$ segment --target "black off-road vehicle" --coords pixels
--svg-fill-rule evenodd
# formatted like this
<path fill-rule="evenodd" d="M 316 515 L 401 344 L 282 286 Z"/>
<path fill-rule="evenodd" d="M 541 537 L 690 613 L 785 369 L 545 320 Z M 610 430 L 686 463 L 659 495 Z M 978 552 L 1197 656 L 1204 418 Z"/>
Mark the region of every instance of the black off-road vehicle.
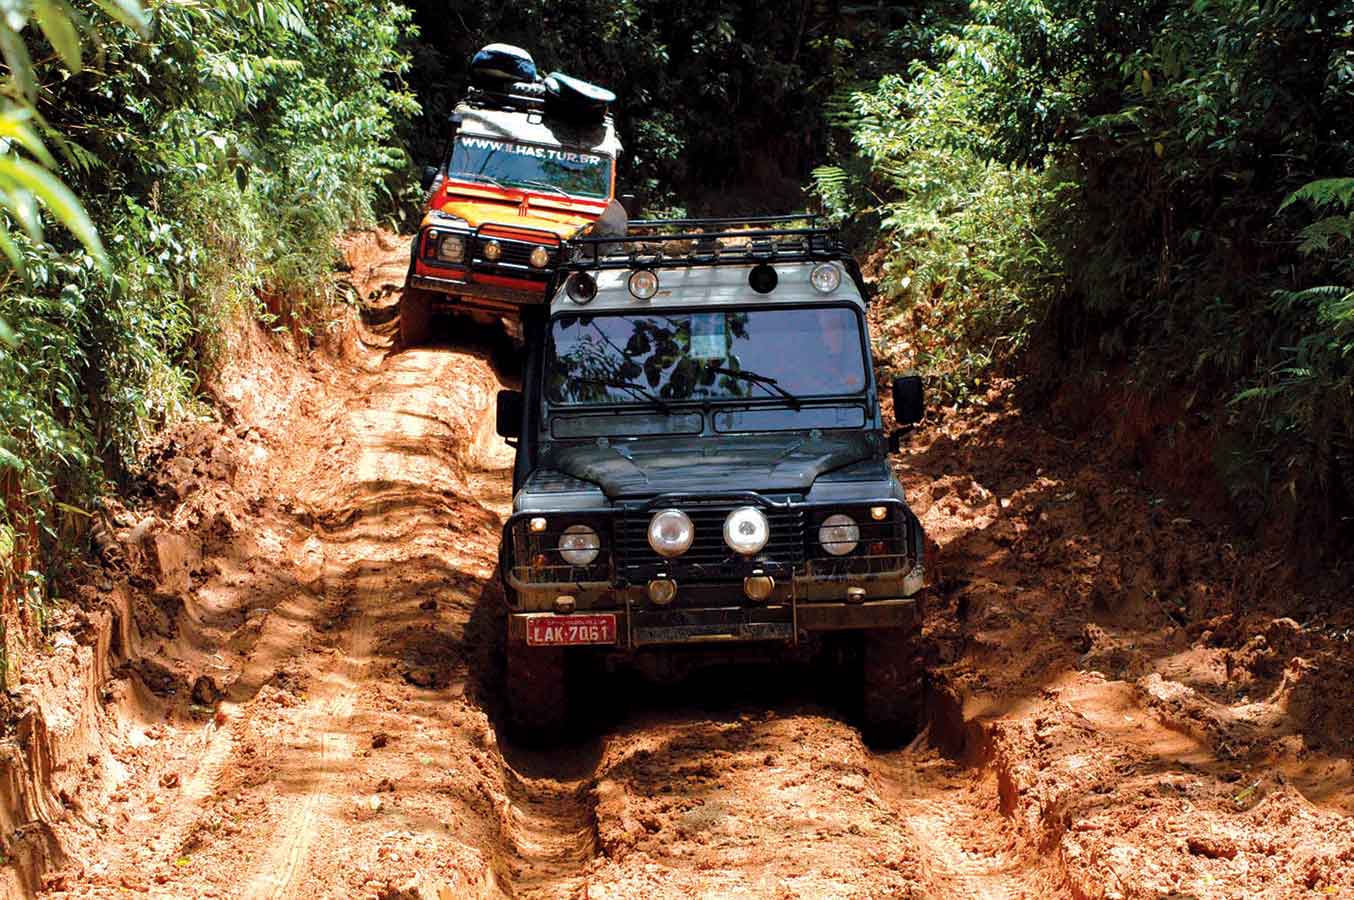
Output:
<path fill-rule="evenodd" d="M 521 390 L 498 396 L 498 432 L 516 443 L 514 511 L 503 532 L 499 561 L 507 599 L 507 694 L 513 720 L 525 729 L 554 729 L 570 714 L 569 657 L 585 653 L 664 674 L 735 657 L 806 657 L 828 650 L 858 666 L 866 730 L 887 741 L 907 733 L 920 713 L 923 675 L 918 642 L 923 584 L 923 533 L 887 460 L 902 431 L 885 432 L 865 316 L 866 292 L 859 269 L 833 232 L 802 216 L 630 223 L 628 236 L 575 239 L 547 315 L 526 322 L 527 350 Z M 896 419 L 905 429 L 923 417 L 921 382 L 909 375 L 892 383 Z"/>

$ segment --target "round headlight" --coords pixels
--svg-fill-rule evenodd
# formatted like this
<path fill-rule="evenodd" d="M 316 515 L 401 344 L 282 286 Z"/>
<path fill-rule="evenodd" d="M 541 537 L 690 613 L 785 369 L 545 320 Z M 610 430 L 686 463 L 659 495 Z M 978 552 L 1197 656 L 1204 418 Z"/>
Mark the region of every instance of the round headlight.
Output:
<path fill-rule="evenodd" d="M 742 507 L 731 512 L 725 520 L 723 531 L 725 543 L 735 552 L 745 556 L 754 555 L 766 545 L 769 537 L 769 523 L 765 514 L 755 507 Z"/>
<path fill-rule="evenodd" d="M 655 552 L 664 557 L 671 558 L 685 553 L 691 546 L 694 539 L 694 526 L 689 517 L 682 511 L 675 509 L 667 509 L 657 513 L 652 517 L 648 529 L 649 544 Z"/>
<path fill-rule="evenodd" d="M 821 293 L 828 294 L 834 292 L 841 284 L 841 269 L 833 263 L 822 263 L 811 269 L 810 278 L 812 287 Z"/>
<path fill-rule="evenodd" d="M 589 303 L 597 295 L 597 284 L 594 278 L 586 272 L 577 272 L 570 276 L 566 284 L 566 292 L 572 301 L 581 305 Z"/>
<path fill-rule="evenodd" d="M 528 259 L 530 265 L 535 268 L 543 268 L 550 262 L 550 254 L 548 249 L 544 246 L 537 245 L 531 252 Z"/>
<path fill-rule="evenodd" d="M 497 261 L 500 257 L 502 252 L 501 244 L 495 240 L 491 240 L 483 245 L 482 252 L 484 258 L 491 262 Z"/>
<path fill-rule="evenodd" d="M 860 531 L 858 525 L 850 516 L 843 514 L 834 514 L 824 520 L 819 529 L 819 541 L 824 551 L 835 556 L 843 556 L 855 551 L 860 539 Z"/>
<path fill-rule="evenodd" d="M 659 285 L 658 276 L 651 270 L 637 270 L 630 275 L 628 281 L 628 288 L 633 297 L 639 300 L 649 300 L 657 293 Z"/>
<path fill-rule="evenodd" d="M 567 563 L 577 566 L 587 566 L 597 559 L 601 546 L 600 537 L 594 529 L 585 524 L 575 524 L 567 527 L 561 535 L 558 548 L 560 555 Z"/>
<path fill-rule="evenodd" d="M 454 263 L 460 262 L 464 259 L 465 245 L 465 239 L 459 235 L 449 234 L 444 234 L 438 244 L 437 256 L 440 261 Z"/>

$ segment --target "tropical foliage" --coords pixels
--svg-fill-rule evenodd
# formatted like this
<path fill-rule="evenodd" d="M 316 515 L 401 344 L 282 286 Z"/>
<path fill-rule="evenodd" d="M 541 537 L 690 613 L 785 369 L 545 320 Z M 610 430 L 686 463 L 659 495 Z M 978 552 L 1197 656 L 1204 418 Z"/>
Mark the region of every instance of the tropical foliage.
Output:
<path fill-rule="evenodd" d="M 1155 391 L 1183 390 L 1219 412 L 1229 451 L 1219 456 L 1219 471 L 1233 491 L 1335 510 L 1354 499 L 1338 489 L 1354 465 L 1354 394 L 1351 390 L 1350 209 L 1354 149 L 1354 3 L 1211 0 L 1108 2 L 977 0 L 934 41 L 934 62 L 903 65 L 868 88 L 839 96 L 836 119 L 853 148 L 816 173 L 819 195 L 842 214 L 871 211 L 889 243 L 884 286 L 918 321 L 938 327 L 922 347 L 922 363 L 947 378 L 956 392 L 1042 334 L 1063 372 L 1110 371 L 1128 362 L 1135 380 Z"/>
<path fill-rule="evenodd" d="M 409 12 L 395 3 L 210 0 L 204 3 L 155 5 L 146 13 L 131 0 L 100 0 L 101 14 L 53 0 L 8 5 L 0 35 L 8 72 L 0 162 L 0 246 L 7 260 L 0 283 L 0 596 L 26 604 L 30 623 L 41 612 L 61 546 L 82 530 L 105 483 L 133 474 L 145 438 L 198 403 L 196 387 L 218 357 L 223 327 L 251 313 L 304 334 L 328 320 L 336 235 L 354 220 L 370 219 L 390 173 L 407 165 L 392 136 L 413 102 L 398 86 L 407 63 L 396 47 L 408 28 Z"/>

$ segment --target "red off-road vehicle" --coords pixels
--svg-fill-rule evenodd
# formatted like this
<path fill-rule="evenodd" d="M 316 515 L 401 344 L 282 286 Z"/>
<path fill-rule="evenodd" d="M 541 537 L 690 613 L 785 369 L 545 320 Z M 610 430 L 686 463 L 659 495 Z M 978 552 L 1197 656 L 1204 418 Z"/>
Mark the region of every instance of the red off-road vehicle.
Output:
<path fill-rule="evenodd" d="M 519 319 L 524 308 L 544 307 L 561 256 L 562 241 L 588 229 L 605 215 L 623 220 L 624 213 L 614 201 L 616 158 L 621 148 L 607 106 L 611 93 L 555 72 L 544 80 L 502 81 L 508 75 L 534 75 L 534 66 L 522 50 L 498 47 L 525 56 L 524 71 L 483 75 L 451 117 L 449 142 L 440 165 L 424 170 L 424 188 L 430 191 L 427 209 L 414 241 L 400 320 L 401 339 L 406 347 L 426 339 L 434 311 L 459 311 Z"/>

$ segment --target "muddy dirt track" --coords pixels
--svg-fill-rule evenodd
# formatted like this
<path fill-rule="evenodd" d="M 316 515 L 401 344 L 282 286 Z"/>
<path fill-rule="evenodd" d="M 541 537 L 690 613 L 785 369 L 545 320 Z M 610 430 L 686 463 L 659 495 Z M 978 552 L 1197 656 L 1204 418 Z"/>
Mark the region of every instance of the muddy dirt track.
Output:
<path fill-rule="evenodd" d="M 23 688 L 67 740 L 48 774 L 55 803 L 27 832 L 6 835 L 8 855 L 31 863 L 8 884 L 58 897 L 1013 897 L 1354 897 L 1354 668 L 1345 598 L 1297 593 L 1298 577 L 1159 495 L 1103 441 L 1050 425 L 1054 416 L 1020 416 L 1003 388 L 972 412 L 937 417 L 895 461 L 940 557 L 926 633 L 932 669 L 928 728 L 905 749 L 869 749 L 820 672 L 737 670 L 666 688 L 626 679 L 598 701 L 571 741 L 553 749 L 515 746 L 499 728 L 496 545 L 509 506 L 511 451 L 494 436 L 492 335 L 460 335 L 449 345 L 400 351 L 391 344 L 406 244 L 392 235 L 357 235 L 348 249 L 364 318 L 303 366 L 259 334 L 222 379 L 226 421 L 180 429 L 157 458 L 143 503 L 116 512 L 102 571 L 93 574 L 47 668 Z M 72 683 L 78 660 L 106 650 L 114 664 L 106 681 L 88 690 Z M 88 623 L 120 607 L 108 648 L 90 644 Z"/>

